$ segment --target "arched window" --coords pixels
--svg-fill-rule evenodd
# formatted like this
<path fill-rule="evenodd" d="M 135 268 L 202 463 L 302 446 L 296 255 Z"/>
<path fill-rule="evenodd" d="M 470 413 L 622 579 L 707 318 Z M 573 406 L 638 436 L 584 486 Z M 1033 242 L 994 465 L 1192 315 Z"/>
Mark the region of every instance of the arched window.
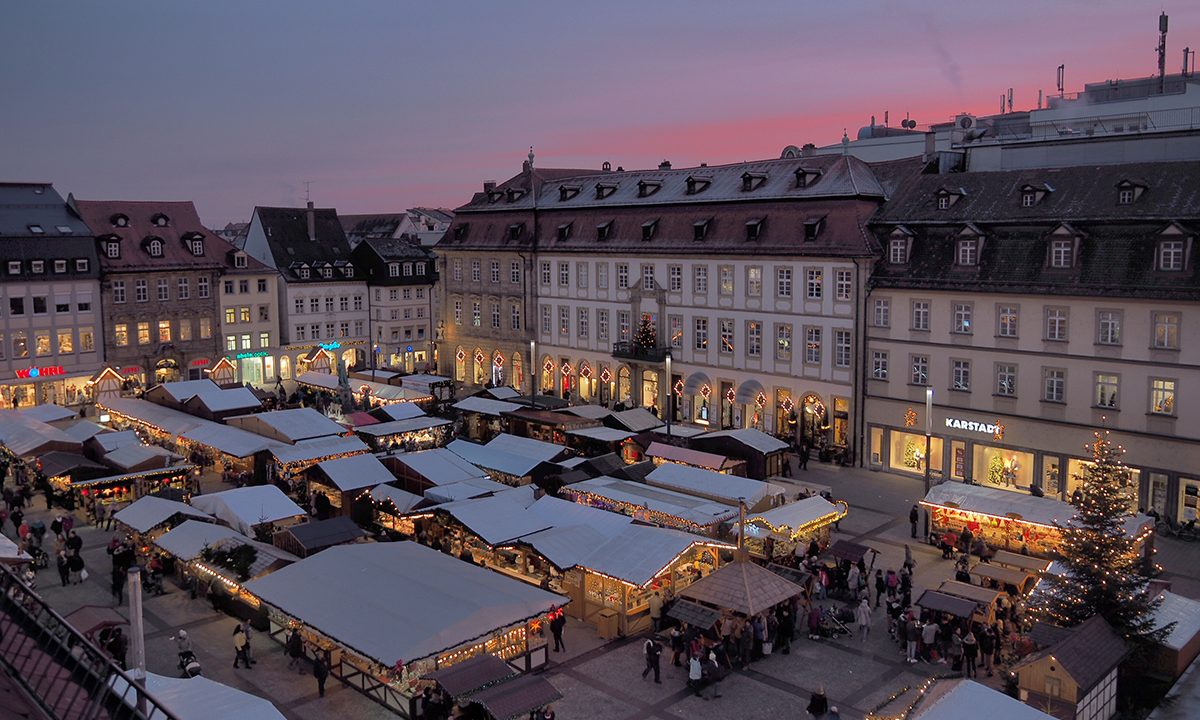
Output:
<path fill-rule="evenodd" d="M 149 252 L 151 256 L 156 257 L 160 257 L 162 254 L 162 242 L 156 239 L 149 242 Z"/>
<path fill-rule="evenodd" d="M 628 366 L 623 366 L 619 369 L 618 376 L 617 401 L 623 403 L 629 407 L 631 403 L 631 374 Z"/>
<path fill-rule="evenodd" d="M 539 391 L 544 394 L 553 394 L 555 389 L 555 377 L 556 367 L 552 358 L 549 355 L 543 356 L 540 370 L 541 376 Z"/>
<path fill-rule="evenodd" d="M 466 378 L 466 354 L 462 346 L 457 346 L 455 353 L 455 380 L 459 382 L 465 382 Z"/>
<path fill-rule="evenodd" d="M 286 380 L 291 378 L 291 367 L 290 358 L 283 354 L 279 359 L 279 376 L 281 380 Z"/>
<path fill-rule="evenodd" d="M 487 360 L 487 356 L 483 352 L 481 348 L 476 348 L 473 353 L 474 367 L 474 377 L 473 382 L 478 385 L 484 384 L 488 377 L 488 372 L 485 366 Z"/>
<path fill-rule="evenodd" d="M 491 381 L 494 386 L 500 386 L 504 385 L 507 374 L 505 366 L 505 359 L 502 353 L 497 349 L 493 354 L 491 368 Z"/>
<path fill-rule="evenodd" d="M 522 357 L 521 352 L 517 352 L 512 355 L 511 368 L 509 374 L 511 386 L 520 392 L 523 392 L 525 385 Z"/>

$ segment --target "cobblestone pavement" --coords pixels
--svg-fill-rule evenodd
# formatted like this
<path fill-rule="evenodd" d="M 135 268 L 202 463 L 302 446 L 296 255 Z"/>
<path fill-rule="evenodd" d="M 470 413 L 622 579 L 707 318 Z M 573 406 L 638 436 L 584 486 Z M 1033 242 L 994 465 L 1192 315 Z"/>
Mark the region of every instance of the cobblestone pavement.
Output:
<path fill-rule="evenodd" d="M 866 642 L 850 637 L 812 641 L 800 634 L 789 655 L 776 654 L 728 677 L 721 685 L 722 698 L 706 701 L 687 692 L 685 670 L 670 666 L 669 655 L 664 656 L 662 685 L 642 679 L 641 637 L 624 638 L 604 644 L 589 627 L 571 620 L 565 634 L 568 652 L 552 655 L 546 676 L 565 697 L 554 705 L 559 718 L 602 720 L 685 717 L 693 720 L 802 718 L 812 690 L 823 687 L 844 718 L 856 718 L 903 687 L 914 686 L 929 675 L 946 671 L 945 666 L 906 665 L 897 644 L 888 637 L 882 611 L 878 611 Z M 148 670 L 165 675 L 176 675 L 176 657 L 169 638 L 182 627 L 189 630 L 206 676 L 269 699 L 289 718 L 391 718 L 396 716 L 349 687 L 330 681 L 325 698 L 319 698 L 312 675 L 288 670 L 281 646 L 258 635 L 251 641 L 258 664 L 251 670 L 233 670 L 232 619 L 215 612 L 203 599 L 191 600 L 186 593 L 170 585 L 168 595 L 144 599 Z M 835 498 L 848 500 L 852 510 L 834 537 L 865 543 L 879 551 L 875 568 L 899 568 L 906 543 L 910 544 L 917 562 L 914 595 L 952 575 L 952 566 L 934 550 L 911 539 L 907 517 L 909 508 L 923 494 L 920 480 L 850 468 L 837 468 L 810 461 L 809 470 L 796 472 L 796 479 L 830 485 Z M 65 614 L 85 604 L 112 605 L 109 588 L 110 562 L 104 550 L 110 534 L 81 523 L 78 528 L 91 577 L 81 586 L 61 587 L 53 569 L 39 573 L 40 589 L 51 604 Z M 1200 597 L 1200 545 L 1161 540 L 1161 559 L 1177 591 Z M 50 519 L 39 495 L 30 519 Z M 205 491 L 221 489 L 220 481 L 205 477 Z"/>

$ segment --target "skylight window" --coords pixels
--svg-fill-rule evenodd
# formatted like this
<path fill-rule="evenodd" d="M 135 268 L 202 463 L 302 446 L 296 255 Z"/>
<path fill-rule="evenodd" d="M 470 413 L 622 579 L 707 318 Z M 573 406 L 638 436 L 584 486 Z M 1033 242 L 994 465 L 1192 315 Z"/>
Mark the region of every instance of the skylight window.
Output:
<path fill-rule="evenodd" d="M 36 235 L 41 235 L 45 233 L 43 226 L 39 224 L 31 224 L 27 226 L 30 233 Z"/>

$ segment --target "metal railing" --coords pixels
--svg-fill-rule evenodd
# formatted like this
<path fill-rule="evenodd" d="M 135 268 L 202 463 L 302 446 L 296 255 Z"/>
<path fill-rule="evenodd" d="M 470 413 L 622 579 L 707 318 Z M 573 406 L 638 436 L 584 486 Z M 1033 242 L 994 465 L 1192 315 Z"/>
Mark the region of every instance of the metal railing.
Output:
<path fill-rule="evenodd" d="M 654 362 L 663 362 L 671 347 L 642 347 L 630 341 L 620 341 L 613 343 L 613 357 Z"/>
<path fill-rule="evenodd" d="M 70 625 L 7 566 L 0 564 L 0 665 L 49 719 L 57 720 L 149 720 L 178 720 L 176 716 L 137 684 L 129 674 L 118 667 L 110 656 Z"/>

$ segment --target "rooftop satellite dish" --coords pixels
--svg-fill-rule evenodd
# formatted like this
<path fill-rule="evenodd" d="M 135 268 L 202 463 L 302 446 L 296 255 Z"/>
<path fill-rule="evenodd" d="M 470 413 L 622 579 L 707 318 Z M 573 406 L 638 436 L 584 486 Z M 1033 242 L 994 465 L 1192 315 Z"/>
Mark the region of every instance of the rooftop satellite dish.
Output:
<path fill-rule="evenodd" d="M 793 145 L 789 145 L 784 148 L 781 154 L 781 159 L 794 159 L 801 156 L 801 149 Z"/>

